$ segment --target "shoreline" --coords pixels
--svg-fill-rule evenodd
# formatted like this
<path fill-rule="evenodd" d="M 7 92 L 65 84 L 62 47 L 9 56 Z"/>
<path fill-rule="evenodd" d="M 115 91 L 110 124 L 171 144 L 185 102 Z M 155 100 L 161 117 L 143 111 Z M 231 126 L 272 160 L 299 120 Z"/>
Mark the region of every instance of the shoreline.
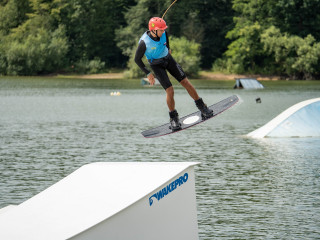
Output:
<path fill-rule="evenodd" d="M 229 74 L 219 73 L 207 71 L 200 71 L 199 76 L 200 77 L 194 78 L 189 78 L 192 79 L 215 80 L 226 80 L 233 81 L 238 78 L 252 78 L 256 79 L 260 81 L 274 81 L 281 80 L 281 76 L 270 76 L 254 74 Z M 59 74 L 55 76 L 51 76 L 53 77 L 60 78 L 69 78 L 90 79 L 124 79 L 124 74 L 125 73 L 122 72 L 118 73 L 107 73 L 91 74 L 71 75 L 67 75 Z"/>
<path fill-rule="evenodd" d="M 201 71 L 200 74 L 199 73 L 201 79 L 216 80 L 234 80 L 238 78 L 253 78 L 259 81 L 276 81 L 281 80 L 281 77 L 279 76 L 271 76 L 255 74 L 228 74 L 220 73 L 205 71 Z"/>

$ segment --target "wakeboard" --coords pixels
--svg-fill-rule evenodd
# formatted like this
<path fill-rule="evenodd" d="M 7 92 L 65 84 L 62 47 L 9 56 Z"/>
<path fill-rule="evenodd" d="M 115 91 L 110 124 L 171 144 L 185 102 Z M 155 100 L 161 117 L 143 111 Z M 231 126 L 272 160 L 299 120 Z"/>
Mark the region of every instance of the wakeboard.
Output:
<path fill-rule="evenodd" d="M 209 118 L 203 119 L 200 111 L 198 111 L 183 117 L 179 119 L 181 124 L 181 129 L 174 131 L 172 131 L 170 127 L 172 125 L 169 123 L 141 132 L 141 133 L 145 138 L 149 138 L 158 137 L 178 132 L 185 129 L 189 128 L 203 122 L 216 116 L 230 108 L 236 104 L 239 100 L 238 96 L 234 95 L 223 100 L 208 107 L 208 108 L 212 109 L 214 114 L 213 116 Z"/>

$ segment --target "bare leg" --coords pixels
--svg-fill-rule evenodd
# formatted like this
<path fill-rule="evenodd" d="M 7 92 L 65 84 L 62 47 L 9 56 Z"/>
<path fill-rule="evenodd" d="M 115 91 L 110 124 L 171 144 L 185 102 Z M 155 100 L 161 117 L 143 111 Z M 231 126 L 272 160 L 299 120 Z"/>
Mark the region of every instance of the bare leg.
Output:
<path fill-rule="evenodd" d="M 174 90 L 172 86 L 170 86 L 170 87 L 166 89 L 166 95 L 167 93 L 166 98 L 167 104 L 170 112 L 174 110 L 175 110 L 175 105 L 174 94 Z"/>
<path fill-rule="evenodd" d="M 180 83 L 187 91 L 191 97 L 195 100 L 198 100 L 199 98 L 199 97 L 196 90 L 193 86 L 188 79 L 189 78 L 184 78 L 186 79 L 183 79 Z"/>

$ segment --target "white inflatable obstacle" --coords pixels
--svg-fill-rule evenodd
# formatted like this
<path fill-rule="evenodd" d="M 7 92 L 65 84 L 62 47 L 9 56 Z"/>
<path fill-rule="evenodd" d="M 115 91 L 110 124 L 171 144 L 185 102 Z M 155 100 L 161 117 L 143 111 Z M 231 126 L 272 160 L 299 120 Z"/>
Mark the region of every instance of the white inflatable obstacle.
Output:
<path fill-rule="evenodd" d="M 294 105 L 283 112 L 265 125 L 258 129 L 254 131 L 249 133 L 247 136 L 255 138 L 274 137 L 320 137 L 320 98 L 316 98 L 310 100 L 304 101 Z"/>
<path fill-rule="evenodd" d="M 0 239 L 13 240 L 31 240 L 88 239 L 92 240 L 101 239 L 113 240 L 118 239 L 124 240 L 131 239 L 147 240 L 154 239 L 178 239 L 191 240 L 198 239 L 198 232 L 195 188 L 194 167 L 197 163 L 176 162 L 156 163 L 118 163 L 94 163 L 83 166 L 62 180 L 18 206 L 0 212 Z"/>
<path fill-rule="evenodd" d="M 238 78 L 240 79 L 236 79 L 236 82 L 234 86 L 234 90 L 235 88 L 240 89 L 263 89 L 264 87 L 258 80 L 249 78 Z"/>

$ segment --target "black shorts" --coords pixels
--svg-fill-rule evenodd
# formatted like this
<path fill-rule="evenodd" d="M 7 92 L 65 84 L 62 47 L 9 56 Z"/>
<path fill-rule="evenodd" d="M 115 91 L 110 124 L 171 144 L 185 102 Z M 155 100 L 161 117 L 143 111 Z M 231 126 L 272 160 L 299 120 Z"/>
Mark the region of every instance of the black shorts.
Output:
<path fill-rule="evenodd" d="M 168 54 L 166 57 L 159 59 L 154 59 L 150 64 L 151 67 L 156 77 L 159 81 L 162 86 L 165 90 L 171 86 L 173 85 L 170 81 L 167 73 L 166 70 L 179 82 L 186 78 L 186 75 L 182 68 L 174 59 L 171 55 L 172 54 Z"/>

